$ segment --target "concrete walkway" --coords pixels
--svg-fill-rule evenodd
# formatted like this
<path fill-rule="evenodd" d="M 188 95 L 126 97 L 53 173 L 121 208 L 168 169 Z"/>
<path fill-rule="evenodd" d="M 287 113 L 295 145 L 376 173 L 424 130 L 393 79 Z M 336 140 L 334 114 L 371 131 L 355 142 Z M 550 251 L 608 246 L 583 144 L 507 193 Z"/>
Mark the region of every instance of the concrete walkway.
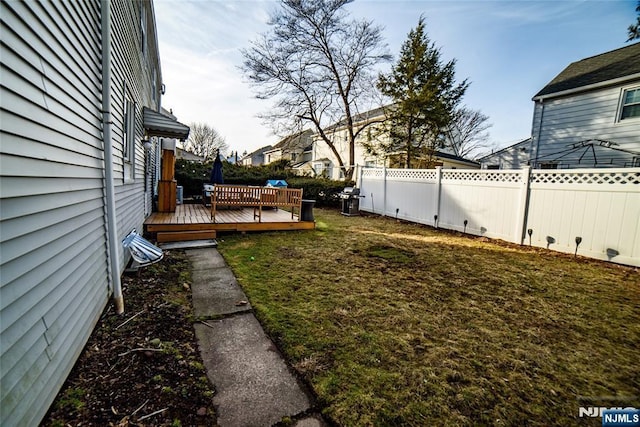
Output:
<path fill-rule="evenodd" d="M 300 427 L 320 427 L 325 426 L 319 415 L 311 413 L 313 402 L 296 379 L 277 349 L 266 335 L 253 313 L 247 298 L 220 254 L 215 248 L 191 249 L 186 251 L 193 264 L 193 283 L 192 287 L 194 314 L 200 321 L 194 325 L 207 374 L 217 390 L 213 399 L 219 426 L 229 427 L 271 426 L 287 417 L 297 420 L 294 425 Z"/>

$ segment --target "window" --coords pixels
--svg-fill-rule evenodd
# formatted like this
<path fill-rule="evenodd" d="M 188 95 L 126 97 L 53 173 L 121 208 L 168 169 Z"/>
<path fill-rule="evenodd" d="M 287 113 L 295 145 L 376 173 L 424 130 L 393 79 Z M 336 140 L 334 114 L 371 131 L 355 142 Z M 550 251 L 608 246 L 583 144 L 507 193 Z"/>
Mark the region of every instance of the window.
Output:
<path fill-rule="evenodd" d="M 135 138 L 136 134 L 135 130 L 136 118 L 136 104 L 126 95 L 124 105 L 123 128 L 123 150 L 122 154 L 123 160 L 123 177 L 126 182 L 131 182 L 134 178 L 135 146 Z"/>
<path fill-rule="evenodd" d="M 133 149 L 135 142 L 135 103 L 127 98 L 125 102 L 124 121 L 124 127 L 123 156 L 124 160 L 128 161 L 132 160 L 133 156 Z"/>
<path fill-rule="evenodd" d="M 144 6 L 144 2 L 140 2 L 140 19 L 141 41 L 141 50 L 144 56 L 147 52 L 147 20 L 146 11 Z"/>
<path fill-rule="evenodd" d="M 550 162 L 546 163 L 540 163 L 539 166 L 540 169 L 558 169 L 558 165 L 557 163 L 553 163 Z"/>
<path fill-rule="evenodd" d="M 331 167 L 331 163 L 328 161 L 321 161 L 323 162 L 318 162 L 314 164 L 314 169 L 315 173 L 317 176 L 326 177 L 330 178 L 332 172 Z"/>
<path fill-rule="evenodd" d="M 622 100 L 620 120 L 628 119 L 629 118 L 640 117 L 640 87 L 638 88 L 628 89 L 623 91 Z"/>
<path fill-rule="evenodd" d="M 159 104 L 159 94 L 157 88 L 157 72 L 155 68 L 154 67 L 152 74 L 152 94 L 153 100 L 155 104 Z"/>

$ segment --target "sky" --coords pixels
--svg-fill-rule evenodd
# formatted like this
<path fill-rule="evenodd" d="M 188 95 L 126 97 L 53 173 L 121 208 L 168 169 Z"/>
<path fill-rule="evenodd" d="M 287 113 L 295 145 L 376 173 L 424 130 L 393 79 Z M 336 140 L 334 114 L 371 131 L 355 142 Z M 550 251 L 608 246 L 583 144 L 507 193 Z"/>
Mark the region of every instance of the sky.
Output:
<path fill-rule="evenodd" d="M 626 46 L 627 27 L 636 21 L 636 0 L 505 0 L 499 1 L 471 0 L 357 0 L 346 7 L 353 18 L 370 20 L 383 27 L 383 36 L 394 61 L 380 67 L 380 72 L 388 72 L 395 61 L 410 30 L 416 26 L 421 15 L 425 17 L 427 36 L 441 49 L 443 61 L 456 60 L 456 78 L 460 81 L 466 78 L 471 82 L 462 103 L 489 116 L 491 145 L 497 150 L 530 136 L 533 110 L 533 96 L 572 62 Z M 163 79 L 166 91 L 162 98 L 163 108 L 171 109 L 181 123 L 202 122 L 214 127 L 225 139 L 231 150 L 242 153 L 277 143 L 285 135 L 274 135 L 271 127 L 257 116 L 270 109 L 273 101 L 256 99 L 252 88 L 239 68 L 242 63 L 241 50 L 269 30 L 268 20 L 271 13 L 278 8 L 277 0 L 155 0 L 154 4 Z"/>

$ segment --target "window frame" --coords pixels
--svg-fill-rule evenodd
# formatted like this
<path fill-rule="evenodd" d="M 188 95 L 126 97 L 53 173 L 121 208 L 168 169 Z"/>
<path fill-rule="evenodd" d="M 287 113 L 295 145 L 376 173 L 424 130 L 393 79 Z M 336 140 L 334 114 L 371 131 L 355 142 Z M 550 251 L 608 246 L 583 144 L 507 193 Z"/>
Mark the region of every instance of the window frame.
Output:
<path fill-rule="evenodd" d="M 628 93 L 634 91 L 638 91 L 640 94 L 640 86 L 632 86 L 628 87 L 625 87 L 621 89 L 617 119 L 617 123 L 624 123 L 628 120 L 634 120 L 640 119 L 640 114 L 626 117 L 623 117 L 625 108 L 633 106 L 640 108 L 640 101 L 635 102 L 625 103 L 625 99 Z"/>
<path fill-rule="evenodd" d="M 124 88 L 123 111 L 122 154 L 123 168 L 123 179 L 125 183 L 130 183 L 135 181 L 135 163 L 136 129 L 137 104 L 129 94 L 126 84 Z"/>
<path fill-rule="evenodd" d="M 140 2 L 140 22 L 141 44 L 141 50 L 144 57 L 146 58 L 147 52 L 147 18 L 146 9 L 144 5 L 144 2 Z"/>

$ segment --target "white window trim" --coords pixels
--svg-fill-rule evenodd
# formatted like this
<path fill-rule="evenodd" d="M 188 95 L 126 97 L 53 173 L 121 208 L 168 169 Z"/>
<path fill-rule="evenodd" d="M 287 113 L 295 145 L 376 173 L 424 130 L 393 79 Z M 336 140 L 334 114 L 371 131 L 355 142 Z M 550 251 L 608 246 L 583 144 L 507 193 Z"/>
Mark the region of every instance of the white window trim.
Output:
<path fill-rule="evenodd" d="M 620 93 L 618 107 L 616 114 L 616 123 L 628 123 L 631 121 L 640 120 L 640 116 L 630 117 L 623 119 L 622 116 L 623 112 L 625 95 L 628 91 L 635 90 L 640 90 L 640 85 L 634 85 L 630 86 L 621 88 Z"/>

